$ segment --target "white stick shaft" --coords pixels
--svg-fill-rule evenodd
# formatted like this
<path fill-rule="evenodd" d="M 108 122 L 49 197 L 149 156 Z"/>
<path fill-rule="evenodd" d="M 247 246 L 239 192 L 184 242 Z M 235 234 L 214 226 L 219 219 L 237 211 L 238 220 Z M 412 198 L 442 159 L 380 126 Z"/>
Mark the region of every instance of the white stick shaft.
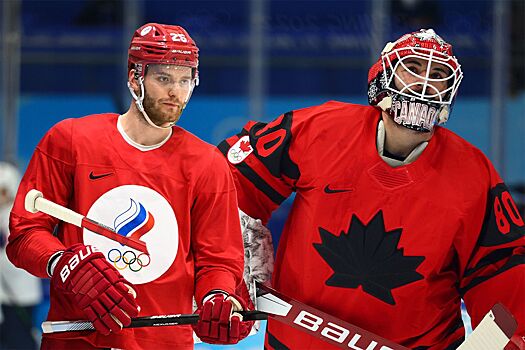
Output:
<path fill-rule="evenodd" d="M 47 321 L 42 323 L 42 327 L 43 333 L 49 333 L 66 332 L 88 330 L 95 330 L 95 329 L 91 322 L 87 321 Z"/>
<path fill-rule="evenodd" d="M 42 193 L 35 189 L 31 189 L 26 195 L 25 200 L 25 209 L 30 212 L 35 213 L 40 211 L 60 220 L 74 225 L 78 227 L 82 227 L 120 243 L 145 253 L 149 255 L 145 242 L 122 236 L 109 227 L 84 217 L 84 216 L 65 207 L 48 200 L 43 197 Z"/>
<path fill-rule="evenodd" d="M 56 218 L 74 225 L 78 227 L 82 227 L 82 220 L 84 216 L 73 211 L 65 207 L 50 201 L 44 198 L 41 192 L 33 189 L 27 193 L 25 201 L 25 206 L 27 210 L 34 213 L 40 211 Z"/>

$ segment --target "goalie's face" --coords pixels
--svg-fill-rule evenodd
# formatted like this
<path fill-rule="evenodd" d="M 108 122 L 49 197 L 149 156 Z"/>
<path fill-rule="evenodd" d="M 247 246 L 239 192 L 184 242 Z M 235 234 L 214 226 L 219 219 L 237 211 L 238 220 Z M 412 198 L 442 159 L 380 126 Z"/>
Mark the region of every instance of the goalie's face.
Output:
<path fill-rule="evenodd" d="M 192 68 L 183 66 L 156 64 L 149 64 L 144 80 L 145 95 L 144 102 L 144 108 L 153 123 L 162 127 L 178 121 L 192 93 L 195 83 L 192 77 Z"/>
<path fill-rule="evenodd" d="M 393 79 L 394 83 L 393 89 L 406 96 L 414 96 L 420 99 L 430 101 L 435 101 L 441 103 L 445 103 L 449 102 L 447 96 L 454 79 L 451 68 L 447 65 L 426 59 L 411 55 L 400 59 L 395 66 Z"/>

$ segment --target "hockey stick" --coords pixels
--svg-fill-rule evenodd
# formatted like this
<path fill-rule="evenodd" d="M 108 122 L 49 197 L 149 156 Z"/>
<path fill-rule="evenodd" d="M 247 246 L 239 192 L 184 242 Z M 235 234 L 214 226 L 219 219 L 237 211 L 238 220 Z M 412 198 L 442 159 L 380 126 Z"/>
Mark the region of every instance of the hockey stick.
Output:
<path fill-rule="evenodd" d="M 297 301 L 261 284 L 257 284 L 258 292 L 262 290 L 267 293 L 257 297 L 257 305 L 259 310 L 264 310 L 274 319 L 288 325 L 312 335 L 340 348 L 349 349 L 398 350 L 407 348 L 387 340 L 379 336 Z M 511 339 L 517 328 L 517 323 L 511 314 L 502 304 L 498 303 L 492 308 L 466 340 L 456 350 L 502 350 Z"/>
<path fill-rule="evenodd" d="M 244 320 L 263 320 L 269 317 L 319 338 L 340 348 L 390 350 L 407 350 L 407 348 L 387 340 L 377 335 L 341 320 L 284 295 L 264 285 L 257 283 L 258 291 L 256 311 L 241 312 Z M 500 304 L 496 304 L 480 323 L 458 350 L 486 350 L 503 349 L 509 341 L 517 327 L 517 323 L 509 312 Z M 165 315 L 134 318 L 128 328 L 156 326 L 169 326 L 196 323 L 199 315 L 193 314 L 187 315 Z M 47 321 L 42 324 L 43 333 L 49 333 L 89 330 L 95 330 L 89 321 Z"/>
<path fill-rule="evenodd" d="M 244 320 L 263 320 L 269 317 L 296 328 L 341 348 L 348 349 L 347 342 L 343 343 L 346 338 L 350 339 L 349 345 L 353 345 L 356 350 L 358 344 L 370 344 L 374 343 L 379 345 L 378 350 L 408 350 L 407 348 L 394 343 L 379 336 L 336 318 L 284 295 L 271 288 L 257 282 L 257 295 L 256 301 L 257 311 L 242 312 Z M 168 326 L 195 323 L 199 320 L 197 314 L 189 315 L 172 315 L 143 317 L 134 319 L 129 327 L 162 326 Z M 49 333 L 88 330 L 94 329 L 90 321 L 47 321 L 42 324 L 43 333 Z M 321 330 L 321 323 L 325 326 Z"/>
<path fill-rule="evenodd" d="M 405 347 L 383 338 L 375 334 L 316 309 L 264 285 L 257 283 L 258 290 L 257 303 L 258 310 L 266 312 L 274 319 L 289 326 L 300 330 L 335 346 L 344 349 L 366 349 L 389 350 L 410 350 Z"/>
<path fill-rule="evenodd" d="M 133 318 L 130 325 L 123 328 L 157 327 L 158 326 L 171 326 L 193 324 L 197 323 L 199 319 L 199 314 L 176 314 L 172 315 L 162 315 Z M 42 323 L 43 333 L 53 333 L 79 331 L 93 331 L 95 329 L 90 321 L 46 321 Z M 257 311 L 244 311 L 239 313 L 243 316 L 243 320 L 267 320 L 268 314 Z"/>
<path fill-rule="evenodd" d="M 146 245 L 144 242 L 126 237 L 119 234 L 109 227 L 88 218 L 65 207 L 44 198 L 42 193 L 36 189 L 32 189 L 26 194 L 25 201 L 25 209 L 31 213 L 35 213 L 40 211 L 51 216 L 79 227 L 85 228 L 93 232 L 101 235 L 149 255 Z"/>

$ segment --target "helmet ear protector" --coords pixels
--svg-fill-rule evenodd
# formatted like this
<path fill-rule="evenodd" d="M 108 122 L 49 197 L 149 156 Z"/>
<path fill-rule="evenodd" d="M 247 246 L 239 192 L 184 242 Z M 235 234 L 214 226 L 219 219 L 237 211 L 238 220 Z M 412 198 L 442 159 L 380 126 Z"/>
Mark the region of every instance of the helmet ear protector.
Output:
<path fill-rule="evenodd" d="M 436 124 L 443 124 L 448 120 L 457 91 L 463 77 L 460 64 L 452 52 L 452 46 L 439 37 L 432 29 L 428 29 L 404 35 L 395 42 L 387 43 L 379 59 L 370 69 L 368 79 L 368 96 L 369 104 L 378 107 L 389 114 L 396 123 L 411 129 L 424 132 L 430 132 Z M 412 72 L 407 65 L 410 61 L 418 60 L 420 66 L 420 72 L 416 73 Z M 438 78 L 430 77 L 431 68 L 437 65 L 440 67 L 441 74 Z M 398 73 L 401 71 L 406 72 L 405 78 Z M 436 86 L 442 86 L 439 90 Z"/>

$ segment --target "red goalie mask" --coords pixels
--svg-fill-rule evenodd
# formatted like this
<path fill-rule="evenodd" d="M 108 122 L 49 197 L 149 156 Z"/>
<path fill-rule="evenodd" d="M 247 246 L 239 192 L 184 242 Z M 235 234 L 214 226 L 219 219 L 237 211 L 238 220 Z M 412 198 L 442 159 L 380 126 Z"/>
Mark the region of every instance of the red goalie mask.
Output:
<path fill-rule="evenodd" d="M 379 59 L 370 69 L 368 80 L 368 97 L 370 105 L 377 106 L 391 115 L 395 122 L 408 128 L 425 132 L 431 131 L 434 125 L 446 122 L 450 113 L 454 98 L 463 76 L 459 62 L 453 54 L 451 45 L 446 42 L 431 29 L 427 29 L 405 35 L 396 41 L 386 45 Z"/>

